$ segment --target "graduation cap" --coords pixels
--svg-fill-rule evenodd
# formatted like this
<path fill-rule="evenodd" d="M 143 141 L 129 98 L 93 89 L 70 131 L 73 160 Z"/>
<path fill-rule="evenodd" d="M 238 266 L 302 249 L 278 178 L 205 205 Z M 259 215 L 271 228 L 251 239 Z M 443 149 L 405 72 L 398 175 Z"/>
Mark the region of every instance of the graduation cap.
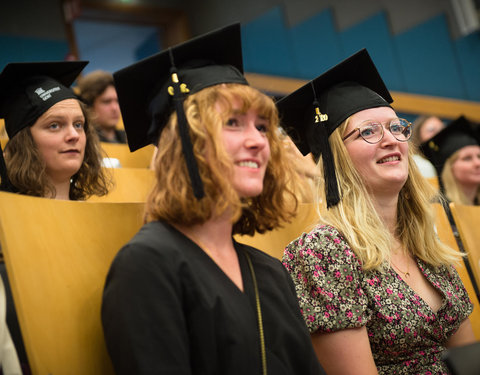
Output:
<path fill-rule="evenodd" d="M 33 125 L 37 119 L 53 105 L 63 100 L 77 97 L 69 87 L 75 80 L 88 62 L 84 61 L 70 61 L 66 62 L 48 62 L 8 63 L 0 75 L 0 118 L 4 118 L 7 133 L 10 139 L 21 130 L 26 127 Z"/>
<path fill-rule="evenodd" d="M 170 115 L 176 110 L 180 136 L 190 178 L 195 196 L 200 199 L 204 196 L 203 185 L 200 177 L 189 134 L 189 128 L 183 107 L 186 96 L 211 86 L 224 83 L 248 84 L 243 74 L 240 24 L 236 23 L 200 36 L 156 54 L 114 73 L 114 78 L 124 125 L 130 150 L 134 151 L 149 144 L 156 144 L 162 130 L 166 125 Z"/>
<path fill-rule="evenodd" d="M 13 138 L 19 131 L 34 124 L 39 117 L 55 104 L 65 99 L 78 98 L 69 87 L 88 63 L 87 61 L 74 61 L 60 62 L 34 62 L 8 63 L 0 74 L 0 118 L 5 119 L 5 128 L 9 138 Z M 0 171 L 2 182 L 0 189 L 11 190 L 11 186 L 7 177 L 5 163 L 3 159 L 3 152 L 0 152 Z"/>
<path fill-rule="evenodd" d="M 440 182 L 440 177 L 444 166 L 448 158 L 457 151 L 465 146 L 476 145 L 480 145 L 480 135 L 478 130 L 472 122 L 463 115 L 447 124 L 448 125 L 431 138 L 420 145 L 420 150 L 428 160 L 432 163 L 436 170 Z"/>
<path fill-rule="evenodd" d="M 316 162 L 322 156 L 324 167 L 324 178 L 326 187 L 327 207 L 332 207 L 340 201 L 333 159 L 328 138 L 337 127 L 350 116 L 362 110 L 372 108 L 390 106 L 393 100 L 366 49 L 362 49 L 289 95 L 277 102 L 282 126 L 295 143 L 304 156 L 312 152 Z"/>

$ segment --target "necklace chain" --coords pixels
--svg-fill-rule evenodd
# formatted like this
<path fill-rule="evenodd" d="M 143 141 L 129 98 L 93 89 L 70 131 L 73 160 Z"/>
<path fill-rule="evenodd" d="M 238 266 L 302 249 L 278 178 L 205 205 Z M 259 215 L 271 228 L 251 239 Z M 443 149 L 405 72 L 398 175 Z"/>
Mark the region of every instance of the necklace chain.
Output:
<path fill-rule="evenodd" d="M 393 262 L 391 259 L 390 262 L 392 266 L 403 274 L 404 274 L 405 278 L 411 277 L 410 276 L 409 267 L 407 263 L 407 271 L 403 271 L 394 263 Z"/>

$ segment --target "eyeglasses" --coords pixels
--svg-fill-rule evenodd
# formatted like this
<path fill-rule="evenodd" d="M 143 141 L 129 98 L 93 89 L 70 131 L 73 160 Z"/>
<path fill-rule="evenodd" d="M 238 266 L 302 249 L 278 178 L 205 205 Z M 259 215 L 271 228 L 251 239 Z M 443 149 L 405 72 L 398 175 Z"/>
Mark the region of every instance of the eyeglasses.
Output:
<path fill-rule="evenodd" d="M 375 144 L 379 142 L 383 139 L 384 135 L 384 128 L 381 123 L 372 121 L 370 120 L 366 120 L 358 127 L 353 130 L 343 138 L 343 142 L 358 130 L 359 134 L 366 142 L 371 144 Z M 396 140 L 403 142 L 408 141 L 412 134 L 412 124 L 408 121 L 404 119 L 398 118 L 390 121 L 390 122 L 385 128 L 389 130 Z"/>

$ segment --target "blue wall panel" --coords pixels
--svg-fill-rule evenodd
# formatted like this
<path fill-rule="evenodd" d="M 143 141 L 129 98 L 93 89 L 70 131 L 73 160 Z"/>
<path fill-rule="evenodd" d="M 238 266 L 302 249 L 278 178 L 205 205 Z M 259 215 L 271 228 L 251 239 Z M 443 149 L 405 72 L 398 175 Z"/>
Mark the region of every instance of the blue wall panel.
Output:
<path fill-rule="evenodd" d="M 53 61 L 64 60 L 69 51 L 69 47 L 66 41 L 49 40 L 33 38 L 4 35 L 0 35 L 0 48 L 1 52 L 0 57 L 0 70 L 2 70 L 7 63 L 12 62 L 46 61 Z"/>
<path fill-rule="evenodd" d="M 480 33 L 478 31 L 456 41 L 454 45 L 457 53 L 458 63 L 460 67 L 461 76 L 465 86 L 466 94 L 467 92 L 466 99 L 476 101 L 480 101 Z"/>
<path fill-rule="evenodd" d="M 242 47 L 244 59 L 244 71 L 264 74 L 277 75 L 289 77 L 297 77 L 299 73 L 294 66 L 288 32 L 283 19 L 283 14 L 280 8 L 276 7 L 269 12 L 249 23 L 245 24 L 242 28 Z"/>
<path fill-rule="evenodd" d="M 397 35 L 394 39 L 398 50 L 406 85 L 404 91 L 413 93 L 461 99 L 466 99 L 467 95 L 463 85 L 452 41 L 448 32 L 448 26 L 443 14 L 401 34 Z"/>
<path fill-rule="evenodd" d="M 379 72 L 390 90 L 405 91 L 406 87 L 398 60 L 397 55 L 388 25 L 384 12 L 380 12 L 372 17 L 340 33 L 340 39 L 344 53 L 343 59 L 363 48 L 367 49 Z"/>
<path fill-rule="evenodd" d="M 310 80 L 316 77 L 336 64 L 342 58 L 343 54 L 340 48 L 339 38 L 334 26 L 332 14 L 330 10 L 326 10 L 299 24 L 290 30 L 290 39 L 294 55 L 293 57 L 298 74 L 298 78 Z"/>

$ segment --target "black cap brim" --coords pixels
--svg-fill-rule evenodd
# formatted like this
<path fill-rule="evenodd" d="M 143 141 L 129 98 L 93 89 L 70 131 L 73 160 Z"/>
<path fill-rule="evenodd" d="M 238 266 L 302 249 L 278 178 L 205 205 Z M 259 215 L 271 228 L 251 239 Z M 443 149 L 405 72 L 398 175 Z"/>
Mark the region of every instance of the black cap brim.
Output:
<path fill-rule="evenodd" d="M 312 151 L 317 158 L 319 153 L 312 149 L 311 129 L 315 116 L 314 101 L 318 100 L 321 113 L 327 115 L 328 119 L 325 123 L 329 135 L 347 118 L 360 110 L 385 105 L 394 102 L 378 71 L 366 49 L 362 49 L 353 55 L 338 64 L 299 89 L 278 101 L 277 106 L 279 110 L 282 127 L 286 130 L 304 156 Z M 345 96 L 334 97 L 328 93 L 337 85 L 348 82 L 354 83 L 356 87 L 351 86 L 344 92 Z"/>
<path fill-rule="evenodd" d="M 420 150 L 427 159 L 432 163 L 436 170 L 438 175 L 440 176 L 447 159 L 451 157 L 455 152 L 466 146 L 475 145 L 480 145 L 480 136 L 478 126 L 462 115 L 449 123 L 439 132 L 431 138 L 420 145 Z"/>
<path fill-rule="evenodd" d="M 247 83 L 242 75 L 243 71 L 240 25 L 234 24 L 195 38 L 140 61 L 113 74 L 124 124 L 127 135 L 130 150 L 134 151 L 151 143 L 155 144 L 159 134 L 165 123 L 155 125 L 156 129 L 152 130 L 152 111 L 150 107 L 152 100 L 160 95 L 165 103 L 169 102 L 168 93 L 159 92 L 168 88 L 164 85 L 171 80 L 172 55 L 175 66 L 178 68 L 180 81 L 182 82 L 181 69 L 195 61 L 207 61 L 212 65 L 231 66 L 237 70 L 236 79 L 241 83 Z M 209 85 L 227 82 L 217 75 L 213 79 L 204 77 L 196 79 L 204 82 L 197 83 L 186 82 L 191 94 Z M 155 111 L 162 114 L 160 122 L 164 122 L 173 110 L 172 105 L 157 104 L 163 106 Z"/>

